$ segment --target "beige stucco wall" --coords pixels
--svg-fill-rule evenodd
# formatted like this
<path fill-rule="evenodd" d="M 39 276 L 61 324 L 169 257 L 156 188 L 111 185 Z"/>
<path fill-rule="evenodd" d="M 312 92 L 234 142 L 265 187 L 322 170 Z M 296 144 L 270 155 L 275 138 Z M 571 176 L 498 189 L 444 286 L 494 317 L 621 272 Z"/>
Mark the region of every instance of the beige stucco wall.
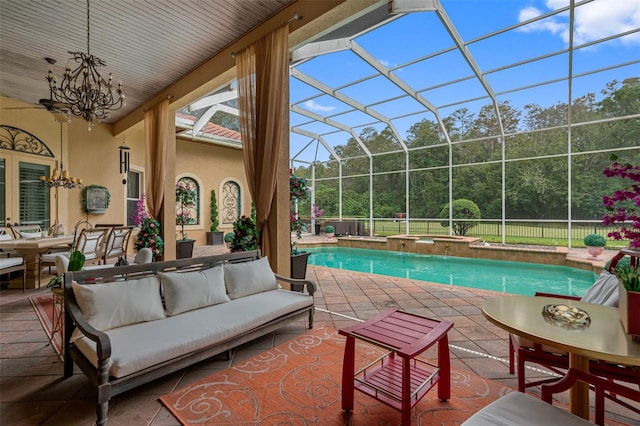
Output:
<path fill-rule="evenodd" d="M 70 123 L 63 123 L 63 162 L 72 177 L 82 177 L 84 185 L 98 185 L 106 187 L 110 193 L 110 203 L 106 214 L 85 214 L 82 210 L 82 189 L 59 189 L 59 218 L 69 233 L 77 221 L 86 219 L 92 224 L 113 224 L 126 223 L 126 186 L 121 182 L 124 176 L 119 173 L 119 146 L 124 143 L 130 147 L 130 161 L 132 169 L 144 172 L 145 158 L 144 130 L 142 123 L 113 138 L 111 125 L 101 124 L 95 125 L 90 132 L 85 122 L 74 117 Z M 211 225 L 210 214 L 211 190 L 215 188 L 220 212 L 220 187 L 223 181 L 232 179 L 240 184 L 242 197 L 243 214 L 250 214 L 251 201 L 245 178 L 241 149 L 218 146 L 208 143 L 178 140 L 176 144 L 176 179 L 184 175 L 192 176 L 201 183 L 201 224 L 186 229 L 190 238 L 196 239 L 196 244 L 206 244 L 205 233 Z M 5 158 L 7 179 L 7 216 L 17 218 L 17 165 L 19 161 L 50 165 L 52 170 L 60 156 L 60 124 L 45 110 L 4 97 L 0 97 L 0 124 L 16 127 L 31 133 L 40 138 L 55 155 L 55 159 L 35 155 L 0 149 L 0 158 Z M 51 191 L 51 221 L 55 221 L 55 190 Z M 219 226 L 221 231 L 229 231 L 230 227 Z M 176 235 L 180 232 L 176 226 Z"/>

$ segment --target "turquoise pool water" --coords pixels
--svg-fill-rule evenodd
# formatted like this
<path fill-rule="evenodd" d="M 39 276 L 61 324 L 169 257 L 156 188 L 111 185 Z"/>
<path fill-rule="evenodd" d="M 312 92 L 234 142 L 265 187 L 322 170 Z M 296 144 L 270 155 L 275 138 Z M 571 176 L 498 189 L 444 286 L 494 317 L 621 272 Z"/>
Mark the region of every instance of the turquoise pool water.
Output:
<path fill-rule="evenodd" d="M 593 272 L 562 266 L 468 258 L 422 255 L 375 250 L 333 247 L 304 249 L 312 253 L 309 257 L 309 264 L 334 268 L 406 278 L 479 289 L 484 289 L 523 295 L 534 295 L 537 291 L 578 296 L 582 296 L 597 278 Z"/>

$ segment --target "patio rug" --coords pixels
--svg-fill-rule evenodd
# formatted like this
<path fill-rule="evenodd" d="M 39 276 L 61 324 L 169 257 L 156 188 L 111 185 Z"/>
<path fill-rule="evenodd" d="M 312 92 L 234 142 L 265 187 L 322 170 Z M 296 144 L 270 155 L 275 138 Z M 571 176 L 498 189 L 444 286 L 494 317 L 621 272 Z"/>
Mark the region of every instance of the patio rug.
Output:
<path fill-rule="evenodd" d="M 53 308 L 52 295 L 48 295 L 46 296 L 35 296 L 29 297 L 30 301 L 41 324 L 49 340 L 51 338 L 53 326 Z M 61 355 L 62 341 L 60 332 L 56 334 L 52 340 L 54 350 L 60 357 Z"/>
<path fill-rule="evenodd" d="M 299 425 L 313 424 L 324 425 L 399 425 L 401 420 L 400 412 L 359 392 L 355 391 L 355 404 L 350 420 L 341 410 L 341 386 L 342 362 L 345 338 L 337 334 L 336 330 L 327 327 L 315 329 L 227 369 L 215 373 L 185 388 L 162 397 L 161 401 L 183 425 L 202 424 L 271 425 L 276 424 Z M 463 370 L 451 369 L 452 398 L 442 403 L 437 397 L 437 387 L 431 390 L 412 410 L 413 424 L 458 425 L 481 408 L 513 389 Z M 384 352 L 379 348 L 363 343 L 357 342 L 356 370 L 379 358 Z"/>

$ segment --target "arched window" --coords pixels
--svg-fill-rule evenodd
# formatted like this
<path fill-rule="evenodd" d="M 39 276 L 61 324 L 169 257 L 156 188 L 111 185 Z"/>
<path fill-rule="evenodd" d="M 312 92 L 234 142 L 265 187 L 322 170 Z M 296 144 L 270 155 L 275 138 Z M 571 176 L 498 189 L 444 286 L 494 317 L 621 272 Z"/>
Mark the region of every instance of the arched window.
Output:
<path fill-rule="evenodd" d="M 183 188 L 182 191 L 193 191 L 195 196 L 194 198 L 194 202 L 189 205 L 184 206 L 184 211 L 176 195 L 176 225 L 181 225 L 184 219 L 184 225 L 197 225 L 201 223 L 200 214 L 200 199 L 201 195 L 200 186 L 194 178 L 188 177 L 183 177 L 178 180 L 176 187 L 177 188 L 176 193 L 178 196 L 178 188 Z"/>
<path fill-rule="evenodd" d="M 222 187 L 221 214 L 223 225 L 230 225 L 241 216 L 241 195 L 239 183 L 229 180 L 224 183 Z"/>

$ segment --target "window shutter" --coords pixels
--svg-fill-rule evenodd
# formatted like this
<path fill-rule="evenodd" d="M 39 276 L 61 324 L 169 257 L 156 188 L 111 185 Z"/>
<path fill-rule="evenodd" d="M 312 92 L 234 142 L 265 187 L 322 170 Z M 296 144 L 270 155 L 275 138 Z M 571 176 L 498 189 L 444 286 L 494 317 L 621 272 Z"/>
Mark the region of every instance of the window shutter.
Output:
<path fill-rule="evenodd" d="M 42 184 L 40 180 L 40 176 L 49 176 L 49 166 L 20 162 L 19 165 L 19 224 L 24 225 L 39 224 L 43 229 L 50 226 L 49 214 L 50 190 L 48 186 Z"/>

